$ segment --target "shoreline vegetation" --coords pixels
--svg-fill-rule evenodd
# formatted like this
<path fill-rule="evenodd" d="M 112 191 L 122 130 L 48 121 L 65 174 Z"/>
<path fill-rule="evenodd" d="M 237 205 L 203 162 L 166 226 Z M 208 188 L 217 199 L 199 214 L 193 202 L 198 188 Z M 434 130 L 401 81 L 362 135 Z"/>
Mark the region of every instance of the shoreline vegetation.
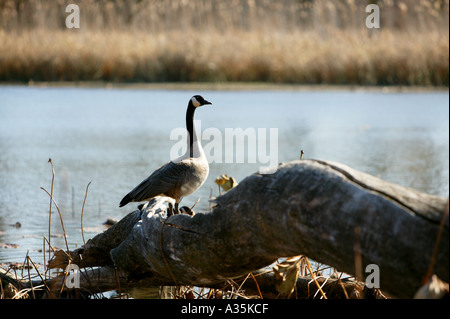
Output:
<path fill-rule="evenodd" d="M 296 88 L 300 85 L 350 86 L 449 87 L 449 0 L 347 1 L 334 2 L 319 0 L 254 1 L 250 0 L 216 1 L 127 1 L 115 0 L 93 1 L 39 0 L 19 1 L 5 0 L 0 3 L 0 83 L 35 83 L 44 82 L 128 84 L 167 83 L 211 83 L 210 88 L 226 83 L 250 85 L 273 84 L 289 84 Z M 380 6 L 380 29 L 368 29 L 365 24 L 367 4 L 375 2 Z M 80 29 L 65 28 L 66 6 L 72 2 L 80 7 Z"/>
<path fill-rule="evenodd" d="M 316 85 L 258 82 L 150 82 L 116 82 L 94 81 L 31 81 L 26 83 L 14 81 L 8 82 L 0 82 L 0 86 L 24 86 L 40 88 L 78 88 L 95 89 L 99 88 L 112 89 L 143 90 L 165 90 L 188 91 L 196 91 L 200 90 L 205 91 L 303 91 L 307 92 L 318 91 L 350 91 L 394 93 L 441 92 L 448 92 L 448 86 L 411 86 L 391 85 L 387 86 L 359 85 L 332 85 L 320 84 Z"/>

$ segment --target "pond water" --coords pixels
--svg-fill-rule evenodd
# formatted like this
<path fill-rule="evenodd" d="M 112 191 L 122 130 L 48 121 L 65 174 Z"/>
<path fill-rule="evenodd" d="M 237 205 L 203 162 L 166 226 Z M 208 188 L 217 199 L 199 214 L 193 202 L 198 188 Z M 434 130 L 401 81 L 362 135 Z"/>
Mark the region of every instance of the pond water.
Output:
<path fill-rule="evenodd" d="M 195 210 L 208 210 L 208 198 L 219 195 L 214 179 L 223 173 L 234 177 L 239 181 L 269 164 L 264 162 L 261 145 L 252 145 L 253 138 L 227 140 L 227 129 L 241 129 L 260 140 L 265 128 L 266 152 L 273 161 L 284 162 L 299 159 L 301 149 L 305 152 L 304 157 L 336 161 L 392 182 L 433 194 L 447 197 L 449 192 L 449 92 L 393 92 L 354 90 L 285 90 L 203 91 L 118 88 L 83 88 L 0 86 L 0 243 L 15 244 L 0 248 L 0 262 L 23 262 L 27 252 L 35 262 L 42 262 L 43 236 L 48 236 L 49 197 L 40 187 L 51 190 L 52 168 L 47 159 L 52 158 L 55 170 L 54 197 L 62 213 L 70 248 L 82 246 L 81 211 L 87 184 L 91 181 L 84 210 L 83 224 L 85 240 L 104 230 L 103 222 L 109 217 L 119 219 L 136 208 L 135 202 L 119 209 L 121 198 L 157 168 L 169 160 L 171 152 L 180 139 L 170 139 L 174 129 L 185 127 L 185 111 L 189 98 L 195 94 L 201 94 L 214 104 L 197 110 L 195 115 L 202 133 L 216 133 L 214 140 L 204 134 L 203 146 L 209 145 L 210 175 L 200 190 L 182 201 L 183 205 L 191 206 L 200 198 Z M 53 207 L 51 244 L 60 247 L 65 247 L 58 215 Z M 243 164 L 236 154 L 242 145 L 245 154 Z M 22 227 L 14 227 L 17 221 Z"/>

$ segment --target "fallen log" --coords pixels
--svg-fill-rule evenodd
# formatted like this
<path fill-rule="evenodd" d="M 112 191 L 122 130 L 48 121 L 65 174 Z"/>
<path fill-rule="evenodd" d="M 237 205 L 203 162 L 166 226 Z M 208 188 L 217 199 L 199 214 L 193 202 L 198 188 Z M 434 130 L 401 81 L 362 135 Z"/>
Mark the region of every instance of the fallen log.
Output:
<path fill-rule="evenodd" d="M 82 267 L 105 266 L 98 271 L 110 276 L 118 271 L 123 282 L 145 282 L 147 286 L 177 285 L 214 286 L 233 278 L 239 278 L 255 270 L 268 266 L 281 257 L 304 255 L 314 260 L 334 267 L 340 271 L 356 275 L 363 281 L 369 274 L 364 271 L 367 265 L 377 265 L 379 270 L 379 282 L 381 290 L 396 298 L 412 298 L 421 285 L 432 260 L 435 274 L 448 283 L 449 257 L 448 215 L 443 218 L 447 199 L 422 193 L 415 190 L 387 182 L 338 163 L 314 160 L 303 160 L 280 165 L 274 174 L 256 173 L 246 178 L 236 187 L 216 199 L 212 212 L 198 213 L 194 216 L 180 214 L 165 218 L 166 208 L 163 197 L 153 200 L 141 210 L 134 211 L 108 230 L 88 241 L 85 248 L 57 256 L 49 266 L 62 268 L 70 259 Z M 433 256 L 438 231 L 441 230 L 441 241 Z"/>

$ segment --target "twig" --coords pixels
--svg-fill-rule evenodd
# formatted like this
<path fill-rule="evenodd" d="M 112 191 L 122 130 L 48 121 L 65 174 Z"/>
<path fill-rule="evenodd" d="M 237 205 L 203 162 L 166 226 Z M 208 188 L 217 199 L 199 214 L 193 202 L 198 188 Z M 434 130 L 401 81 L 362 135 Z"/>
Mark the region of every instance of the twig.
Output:
<path fill-rule="evenodd" d="M 254 281 L 259 295 L 262 300 L 263 298 L 262 293 L 261 293 L 259 285 L 254 275 L 252 274 L 254 273 L 250 273 L 251 276 Z"/>
<path fill-rule="evenodd" d="M 120 284 L 120 280 L 118 270 L 116 266 L 114 269 L 114 271 L 115 279 L 117 287 L 118 288 L 117 291 L 120 297 L 121 296 L 122 296 L 121 288 Z"/>
<path fill-rule="evenodd" d="M 190 209 L 193 210 L 196 205 L 197 205 L 200 200 L 200 198 L 198 198 L 196 202 L 194 204 Z"/>
<path fill-rule="evenodd" d="M 61 212 L 59 208 L 59 207 L 56 202 L 52 196 L 47 190 L 42 187 L 40 188 L 45 191 L 51 198 L 51 199 L 55 205 L 59 214 L 60 219 L 62 228 L 63 230 L 64 237 L 67 250 L 68 253 L 69 251 L 69 247 L 68 245 L 66 233 L 62 216 Z"/>
<path fill-rule="evenodd" d="M 315 279 L 321 278 L 325 278 L 325 279 L 320 287 L 320 289 L 322 289 L 328 281 L 328 279 L 331 277 L 327 276 L 320 276 Z M 315 291 L 317 292 L 313 295 L 316 296 L 319 291 Z"/>
<path fill-rule="evenodd" d="M 32 263 L 33 266 L 40 278 L 42 282 L 45 286 L 48 292 L 50 292 L 50 288 L 47 286 L 46 282 L 42 277 L 36 266 L 29 256 L 27 256 L 28 260 Z"/>
<path fill-rule="evenodd" d="M 47 277 L 47 264 L 46 259 L 45 244 L 46 238 L 47 237 L 43 236 L 43 257 L 44 271 L 44 275 L 46 279 Z M 49 257 L 50 255 L 50 248 L 49 249 Z M 50 256 L 49 259 L 50 261 Z M 48 245 L 50 246 L 50 244 Z M 48 240 L 47 241 L 48 243 Z"/>
<path fill-rule="evenodd" d="M 49 253 L 50 255 L 50 252 L 54 252 L 55 250 L 50 244 L 49 240 L 44 236 L 43 237 L 43 245 L 45 248 L 45 243 L 46 241 L 49 247 Z M 47 272 L 51 271 L 50 270 L 50 269 L 46 267 L 47 263 L 46 265 L 45 256 L 45 251 L 44 254 L 44 271 L 46 279 L 47 277 Z M 49 277 L 50 279 L 50 274 Z M 50 260 L 49 261 L 50 263 Z"/>
<path fill-rule="evenodd" d="M 51 229 L 51 223 L 52 209 L 52 205 L 53 193 L 55 176 L 55 172 L 52 160 L 50 157 L 48 161 L 51 165 L 52 169 L 52 179 L 51 186 L 49 210 L 49 216 L 48 235 L 48 239 L 49 245 L 50 247 Z M 49 249 L 49 259 L 51 258 L 50 251 Z"/>
<path fill-rule="evenodd" d="M 447 199 L 447 204 L 442 216 L 434 248 L 432 256 L 428 270 L 426 274 L 423 279 L 423 285 L 427 284 L 430 280 L 431 277 L 433 273 L 434 267 L 437 257 L 438 250 L 441 239 L 446 217 L 449 211 L 449 202 Z"/>
<path fill-rule="evenodd" d="M 85 250 L 86 248 L 86 244 L 84 236 L 83 223 L 84 210 L 85 204 L 87 197 L 89 187 L 91 183 L 92 182 L 89 182 L 86 188 L 85 195 L 82 207 L 81 216 L 81 229 L 82 237 Z"/>
<path fill-rule="evenodd" d="M 251 271 L 250 273 L 248 273 L 246 277 L 240 285 L 237 290 L 238 293 L 242 288 L 244 284 L 250 276 L 251 275 Z"/>
<path fill-rule="evenodd" d="M 26 261 L 27 259 L 27 266 L 28 278 L 30 282 L 31 290 L 33 295 L 33 299 L 37 299 L 36 298 L 33 285 L 31 278 L 30 272 L 30 268 L 29 261 L 30 261 L 28 253 L 29 253 L 27 249 Z"/>
<path fill-rule="evenodd" d="M 67 263 L 66 270 L 64 272 L 64 279 L 63 277 L 61 288 L 59 292 L 59 295 L 61 295 L 64 289 L 64 288 L 69 272 L 67 269 L 69 269 L 69 267 L 71 264 L 71 260 L 69 260 L 68 265 Z"/>
<path fill-rule="evenodd" d="M 361 230 L 359 226 L 354 228 L 354 233 L 355 237 L 354 242 L 354 253 L 355 273 L 355 278 L 359 281 L 363 281 L 362 266 L 361 246 L 360 245 L 360 236 Z"/>
<path fill-rule="evenodd" d="M 314 281 L 316 285 L 321 293 L 323 298 L 326 299 L 328 299 L 323 291 L 321 287 L 317 281 L 313 273 L 312 268 L 308 260 L 307 261 L 307 257 L 303 256 L 313 281 Z"/>
<path fill-rule="evenodd" d="M 343 273 L 341 273 L 337 276 L 338 282 L 343 291 L 346 298 L 347 299 L 349 299 L 349 297 L 344 285 L 344 284 L 341 279 Z M 337 274 L 336 269 L 334 269 L 334 273 Z"/>
<path fill-rule="evenodd" d="M 4 295 L 3 285 L 1 277 L 0 278 L 0 299 L 4 299 L 5 293 Z"/>

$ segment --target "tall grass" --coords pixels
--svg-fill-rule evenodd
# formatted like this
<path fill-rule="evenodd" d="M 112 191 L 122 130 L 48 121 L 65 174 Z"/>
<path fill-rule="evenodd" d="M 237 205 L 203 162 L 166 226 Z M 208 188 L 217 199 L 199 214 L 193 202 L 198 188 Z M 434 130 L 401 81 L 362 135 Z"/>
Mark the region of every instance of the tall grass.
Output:
<path fill-rule="evenodd" d="M 220 1 L 106 0 L 100 1 L 32 0 L 22 1 L 2 0 L 0 4 L 0 81 L 109 81 L 122 82 L 261 81 L 281 83 L 378 85 L 449 85 L 449 35 L 448 28 L 449 0 L 383 0 L 377 1 L 381 12 L 381 29 L 366 29 L 365 22 L 367 15 L 365 8 L 369 1 L 361 0 L 326 1 L 322 0 L 240 0 Z M 65 29 L 66 15 L 65 8 L 68 3 L 77 3 L 80 8 L 81 29 Z"/>

